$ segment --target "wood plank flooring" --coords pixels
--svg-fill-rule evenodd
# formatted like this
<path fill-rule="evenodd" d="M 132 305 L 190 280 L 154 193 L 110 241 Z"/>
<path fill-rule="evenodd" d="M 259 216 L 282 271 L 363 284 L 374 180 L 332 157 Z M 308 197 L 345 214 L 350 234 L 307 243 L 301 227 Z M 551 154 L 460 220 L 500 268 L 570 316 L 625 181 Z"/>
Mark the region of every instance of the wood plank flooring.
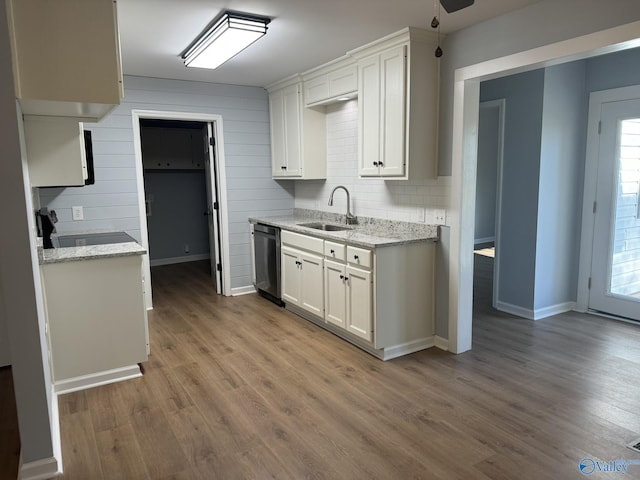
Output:
<path fill-rule="evenodd" d="M 457 356 L 433 348 L 384 363 L 254 294 L 233 298 L 215 296 L 205 262 L 153 268 L 154 310 L 150 316 L 151 353 L 143 378 L 59 396 L 65 479 L 443 479 L 583 479 L 577 464 L 584 456 L 602 459 L 640 459 L 625 443 L 640 436 L 640 330 L 639 326 L 571 313 L 531 323 L 490 309 L 490 279 L 477 283 L 473 350 Z M 640 466 L 631 466 L 626 478 L 640 478 Z M 588 478 L 623 478 L 596 472 Z M 488 265 L 477 265 L 477 271 L 491 271 Z"/>

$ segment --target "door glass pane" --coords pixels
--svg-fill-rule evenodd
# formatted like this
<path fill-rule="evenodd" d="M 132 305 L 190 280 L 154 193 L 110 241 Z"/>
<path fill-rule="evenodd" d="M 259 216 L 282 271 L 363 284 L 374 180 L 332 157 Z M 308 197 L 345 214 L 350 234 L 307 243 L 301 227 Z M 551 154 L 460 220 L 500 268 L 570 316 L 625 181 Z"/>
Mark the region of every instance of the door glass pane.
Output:
<path fill-rule="evenodd" d="M 614 224 L 610 284 L 610 292 L 615 295 L 621 295 L 640 299 L 640 207 L 639 203 L 640 189 L 640 119 L 628 119 L 620 121 L 619 138 L 619 153 Z"/>

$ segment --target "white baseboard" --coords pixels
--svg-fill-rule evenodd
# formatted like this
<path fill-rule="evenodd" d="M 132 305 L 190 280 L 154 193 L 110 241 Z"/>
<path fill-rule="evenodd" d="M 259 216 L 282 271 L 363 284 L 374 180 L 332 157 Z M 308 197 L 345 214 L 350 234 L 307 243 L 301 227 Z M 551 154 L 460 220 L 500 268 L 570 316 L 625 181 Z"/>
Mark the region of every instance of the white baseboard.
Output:
<path fill-rule="evenodd" d="M 159 259 L 150 260 L 150 267 L 158 266 L 189 262 L 196 261 L 205 260 L 210 258 L 210 254 L 201 254 L 197 255 L 187 255 L 179 257 L 175 257 Z"/>
<path fill-rule="evenodd" d="M 527 309 L 514 305 L 503 302 L 496 302 L 496 309 L 508 313 L 531 320 L 538 320 L 559 314 L 574 310 L 576 307 L 576 302 L 567 302 L 535 310 Z"/>
<path fill-rule="evenodd" d="M 490 236 L 492 237 L 486 237 L 482 238 L 474 239 L 474 246 L 476 245 L 488 243 L 495 242 L 495 236 Z"/>
<path fill-rule="evenodd" d="M 88 375 L 80 376 L 60 381 L 55 383 L 55 390 L 56 394 L 62 394 L 118 382 L 143 376 L 137 364 L 129 366 Z"/>
<path fill-rule="evenodd" d="M 253 285 L 248 286 L 232 288 L 231 291 L 231 296 L 237 296 L 249 294 L 257 292 Z"/>
<path fill-rule="evenodd" d="M 547 307 L 535 310 L 534 313 L 534 320 L 538 320 L 559 314 L 574 310 L 576 307 L 576 302 L 566 302 L 563 303 Z"/>
<path fill-rule="evenodd" d="M 534 314 L 533 310 L 510 304 L 503 302 L 497 301 L 495 307 L 497 310 L 530 320 L 534 320 Z"/>
<path fill-rule="evenodd" d="M 434 346 L 440 349 L 445 351 L 449 351 L 449 340 L 439 336 L 435 336 L 434 339 Z"/>
<path fill-rule="evenodd" d="M 386 347 L 382 349 L 382 359 L 386 361 L 395 358 L 433 347 L 435 344 L 435 337 L 431 336 L 402 344 Z"/>
<path fill-rule="evenodd" d="M 54 456 L 47 458 L 22 464 L 18 476 L 18 480 L 47 480 L 62 475 L 62 465 L 61 458 L 57 458 Z"/>

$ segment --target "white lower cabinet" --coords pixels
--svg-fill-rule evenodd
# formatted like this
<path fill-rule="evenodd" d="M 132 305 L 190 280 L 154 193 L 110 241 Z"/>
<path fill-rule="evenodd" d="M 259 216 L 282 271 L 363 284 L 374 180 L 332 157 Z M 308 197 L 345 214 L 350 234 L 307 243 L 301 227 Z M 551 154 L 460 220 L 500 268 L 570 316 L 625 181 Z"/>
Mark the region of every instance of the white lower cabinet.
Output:
<path fill-rule="evenodd" d="M 434 306 L 435 242 L 418 242 L 380 247 L 371 249 L 282 230 L 282 299 L 291 310 L 338 335 L 381 359 L 386 360 L 431 347 L 435 341 Z"/>
<path fill-rule="evenodd" d="M 282 246 L 282 299 L 287 303 L 291 303 L 312 313 L 319 316 L 323 316 L 323 258 L 319 255 L 305 252 L 290 247 Z"/>
<path fill-rule="evenodd" d="M 53 379 L 57 390 L 64 389 L 72 385 L 87 387 L 103 382 L 106 378 L 115 379 L 125 368 L 137 369 L 137 364 L 147 361 L 148 351 L 148 331 L 142 272 L 142 259 L 140 255 L 118 257 L 90 259 L 40 265 L 41 269 Z"/>
<path fill-rule="evenodd" d="M 368 341 L 372 341 L 373 327 L 372 288 L 372 272 L 330 260 L 325 260 L 325 320 L 350 332 Z"/>

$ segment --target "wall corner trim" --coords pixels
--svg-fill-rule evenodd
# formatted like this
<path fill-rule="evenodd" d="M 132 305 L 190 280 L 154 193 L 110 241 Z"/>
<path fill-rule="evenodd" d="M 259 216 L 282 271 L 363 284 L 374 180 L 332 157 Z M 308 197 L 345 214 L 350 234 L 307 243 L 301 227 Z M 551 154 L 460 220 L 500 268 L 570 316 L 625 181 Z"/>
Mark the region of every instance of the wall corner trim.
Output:
<path fill-rule="evenodd" d="M 256 289 L 251 285 L 247 286 L 241 287 L 236 287 L 231 289 L 231 296 L 237 296 L 249 294 L 254 293 L 256 293 Z"/>
<path fill-rule="evenodd" d="M 439 336 L 435 336 L 434 341 L 434 346 L 444 351 L 449 351 L 449 340 L 445 338 Z"/>

